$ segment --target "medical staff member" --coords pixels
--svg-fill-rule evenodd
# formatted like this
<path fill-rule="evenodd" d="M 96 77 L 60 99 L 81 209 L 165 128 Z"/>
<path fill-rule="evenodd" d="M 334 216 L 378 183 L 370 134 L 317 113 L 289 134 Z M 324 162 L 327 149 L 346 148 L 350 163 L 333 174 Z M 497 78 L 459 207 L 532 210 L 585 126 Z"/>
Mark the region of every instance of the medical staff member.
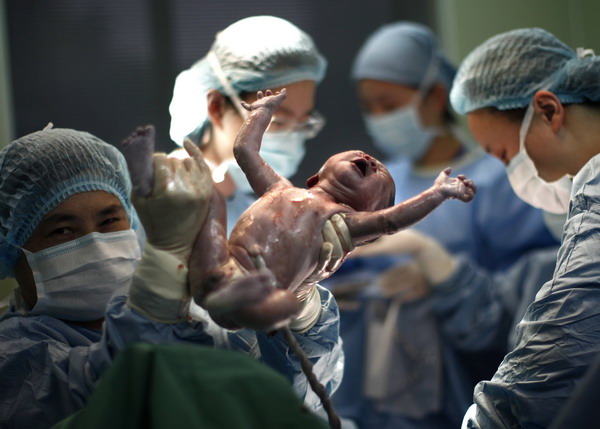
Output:
<path fill-rule="evenodd" d="M 552 34 L 535 27 L 502 33 L 487 40 L 468 55 L 458 71 L 450 97 L 453 106 L 459 113 L 467 115 L 468 126 L 481 147 L 504 162 L 512 186 L 519 197 L 530 204 L 551 212 L 568 212 L 553 278 L 542 286 L 518 327 L 517 345 L 504 359 L 492 379 L 478 383 L 473 398 L 475 403 L 465 417 L 464 427 L 500 428 L 509 427 L 549 427 L 600 350 L 600 299 L 598 262 L 600 248 L 598 244 L 600 197 L 598 174 L 600 146 L 600 61 L 591 50 L 572 50 Z"/>
<path fill-rule="evenodd" d="M 286 88 L 287 98 L 275 113 L 270 126 L 262 139 L 261 156 L 280 175 L 289 178 L 295 174 L 305 154 L 305 142 L 318 134 L 325 122 L 315 109 L 316 88 L 325 75 L 326 62 L 308 34 L 286 20 L 270 16 L 254 16 L 235 22 L 216 35 L 214 43 L 206 55 L 177 77 L 170 109 L 171 117 L 171 139 L 181 147 L 186 136 L 199 145 L 207 162 L 212 169 L 217 188 L 227 199 L 228 230 L 230 231 L 240 215 L 256 198 L 244 174 L 233 158 L 233 145 L 238 131 L 249 113 L 241 107 L 241 100 L 252 103 L 258 90 L 271 89 L 275 91 Z M 186 156 L 185 151 L 181 149 L 172 154 Z"/>
<path fill-rule="evenodd" d="M 299 363 L 281 336 L 245 330 L 230 332 L 220 328 L 209 319 L 189 321 L 188 310 L 191 299 L 188 292 L 187 267 L 197 233 L 203 222 L 201 214 L 210 194 L 205 188 L 196 186 L 199 171 L 192 159 L 183 161 L 162 156 L 155 162 L 155 189 L 151 198 L 136 201 L 141 219 L 155 218 L 167 209 L 171 214 L 167 223 L 152 222 L 146 230 L 147 241 L 142 255 L 139 241 L 144 236 L 130 199 L 131 185 L 124 158 L 116 148 L 85 132 L 66 129 L 47 129 L 19 138 L 0 151 L 0 277 L 15 277 L 18 283 L 13 311 L 0 320 L 0 419 L 3 427 L 49 427 L 82 407 L 116 354 L 132 342 L 200 344 L 242 351 L 262 360 L 290 379 L 297 393 L 312 410 L 320 405 L 309 389 Z M 319 371 L 335 366 L 340 353 L 335 303 L 326 297 L 321 319 L 326 321 L 326 327 L 318 321 L 296 337 L 313 362 L 323 384 L 331 391 L 340 382 L 331 371 L 324 375 Z"/>
<path fill-rule="evenodd" d="M 367 131 L 376 147 L 386 156 L 385 162 L 396 183 L 396 201 L 401 201 L 427 188 L 442 168 L 451 166 L 455 172 L 472 177 L 478 188 L 478 195 L 471 204 L 448 203 L 413 227 L 435 240 L 461 262 L 446 271 L 441 264 L 437 265 L 439 281 L 448 279 L 449 283 L 438 288 L 442 297 L 421 298 L 406 302 L 396 297 L 389 300 L 385 327 L 396 326 L 385 331 L 389 337 L 387 358 L 381 356 L 382 345 L 375 350 L 367 350 L 365 361 L 357 364 L 366 366 L 365 374 L 347 373 L 336 400 L 347 398 L 347 403 L 337 405 L 355 418 L 361 427 L 457 427 L 468 405 L 469 391 L 482 374 L 492 375 L 507 347 L 507 328 L 514 310 L 504 311 L 507 306 L 491 289 L 495 281 L 490 274 L 509 270 L 527 251 L 558 245 L 544 224 L 541 211 L 521 201 L 513 192 L 501 163 L 481 150 L 455 123 L 449 110 L 447 99 L 456 70 L 440 50 L 435 37 L 427 27 L 410 21 L 383 25 L 366 40 L 355 58 L 352 71 Z M 385 263 L 380 259 L 364 259 L 358 266 L 379 276 L 377 283 L 391 283 L 406 273 L 395 259 Z M 350 361 L 370 342 L 353 323 L 353 331 L 343 330 L 348 368 L 354 364 Z M 397 376 L 385 377 L 386 389 L 370 386 L 371 369 L 385 362 Z M 493 310 L 486 322 L 473 325 L 473 312 L 481 310 L 482 303 Z M 542 282 L 548 279 L 554 263 L 552 255 L 543 262 L 551 268 L 541 271 Z M 345 389 L 362 389 L 362 381 L 359 377 L 365 377 L 366 387 L 360 399 Z M 461 283 L 459 273 L 465 271 L 467 265 L 472 283 Z M 491 350 L 498 353 L 492 357 L 468 353 Z M 343 329 L 345 315 L 353 319 L 357 315 L 341 313 Z M 370 319 L 367 302 L 365 316 Z M 415 377 L 402 375 L 408 373 L 421 375 Z M 473 374 L 466 374 L 468 369 L 476 369 Z M 367 326 L 378 323 L 368 319 Z M 521 291 L 513 291 L 520 299 Z M 515 288 L 525 287 L 517 282 Z M 387 317 L 396 317 L 395 323 Z"/>

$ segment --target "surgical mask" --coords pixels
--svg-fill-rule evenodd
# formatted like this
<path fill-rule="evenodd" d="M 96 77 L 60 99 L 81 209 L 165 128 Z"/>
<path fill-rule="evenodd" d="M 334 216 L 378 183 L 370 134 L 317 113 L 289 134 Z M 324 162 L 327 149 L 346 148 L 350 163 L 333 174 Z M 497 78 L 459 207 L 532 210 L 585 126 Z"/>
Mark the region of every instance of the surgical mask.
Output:
<path fill-rule="evenodd" d="M 291 178 L 297 171 L 299 166 L 305 155 L 305 142 L 307 138 L 306 133 L 299 131 L 292 131 L 290 132 L 268 132 L 264 134 L 259 154 L 268 165 L 278 174 L 286 178 Z M 253 191 L 247 179 L 245 174 L 234 159 L 226 161 L 227 167 L 227 171 L 236 184 L 237 191 L 248 193 Z"/>
<path fill-rule="evenodd" d="M 433 140 L 439 133 L 437 129 L 430 127 L 425 127 L 421 125 L 416 103 L 412 103 L 407 106 L 382 115 L 365 115 L 364 119 L 367 131 L 373 141 L 375 147 L 387 156 L 391 158 L 401 157 L 407 158 L 412 162 L 419 160 L 430 146 Z"/>
<path fill-rule="evenodd" d="M 291 129 L 284 131 L 266 132 L 263 136 L 259 154 L 268 165 L 278 174 L 286 178 L 293 177 L 305 155 L 305 141 L 315 136 L 322 128 L 325 120 L 318 114 L 314 114 L 304 123 L 289 122 Z M 248 119 L 249 112 L 242 107 L 239 95 L 233 87 L 225 74 L 217 57 L 213 52 L 209 52 L 206 57 L 209 64 L 222 86 L 225 93 L 233 102 L 234 106 L 244 120 Z M 243 171 L 233 158 L 225 161 L 215 169 L 218 173 L 212 176 L 218 182 L 226 170 L 236 184 L 237 191 L 248 193 L 253 191 Z"/>
<path fill-rule="evenodd" d="M 109 233 L 94 232 L 77 239 L 33 253 L 23 249 L 35 281 L 37 293 L 37 302 L 29 314 L 48 315 L 56 318 L 73 321 L 90 321 L 103 318 L 108 301 L 115 292 L 125 291 L 129 286 L 141 254 L 136 234 L 133 229 Z"/>
<path fill-rule="evenodd" d="M 418 92 L 410 104 L 383 115 L 364 115 L 367 132 L 373 140 L 374 146 L 387 156 L 391 158 L 399 157 L 408 159 L 413 163 L 419 160 L 429 148 L 435 137 L 442 134 L 442 130 L 432 127 L 423 127 L 418 110 L 418 106 L 425 97 L 428 91 L 436 81 L 439 70 L 439 54 L 433 51 L 429 63 L 421 81 L 418 86 Z"/>
<path fill-rule="evenodd" d="M 527 154 L 525 147 L 525 139 L 531 123 L 534 111 L 532 103 L 527 110 L 521 126 L 519 138 L 520 151 L 516 156 L 511 159 L 506 169 L 512 188 L 519 198 L 526 202 L 534 207 L 542 209 L 553 214 L 564 214 L 568 212 L 572 184 L 572 180 L 566 175 L 555 181 L 551 182 L 547 182 L 540 178 L 533 162 Z"/>

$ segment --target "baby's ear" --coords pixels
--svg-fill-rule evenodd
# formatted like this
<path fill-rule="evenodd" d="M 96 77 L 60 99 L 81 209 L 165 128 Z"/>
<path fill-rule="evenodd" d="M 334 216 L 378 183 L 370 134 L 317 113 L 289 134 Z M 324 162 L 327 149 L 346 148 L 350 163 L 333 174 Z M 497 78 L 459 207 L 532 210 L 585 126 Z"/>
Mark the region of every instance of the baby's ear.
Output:
<path fill-rule="evenodd" d="M 318 174 L 316 174 L 307 179 L 306 184 L 308 188 L 312 188 L 314 186 L 319 182 L 319 178 Z"/>

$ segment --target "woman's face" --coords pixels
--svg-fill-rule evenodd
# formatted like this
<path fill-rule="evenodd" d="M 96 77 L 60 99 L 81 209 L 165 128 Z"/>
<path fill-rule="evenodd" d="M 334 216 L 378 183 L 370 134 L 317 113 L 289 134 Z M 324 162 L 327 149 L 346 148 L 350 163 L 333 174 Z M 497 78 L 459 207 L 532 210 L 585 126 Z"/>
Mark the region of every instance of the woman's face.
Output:
<path fill-rule="evenodd" d="M 506 116 L 490 109 L 480 109 L 467 114 L 467 124 L 474 138 L 486 152 L 494 156 L 507 165 L 512 158 L 518 154 L 519 150 L 519 138 L 520 124 Z"/>
<path fill-rule="evenodd" d="M 274 115 L 274 117 L 286 121 L 294 121 L 300 123 L 309 119 L 310 115 L 315 109 L 316 81 L 306 81 L 298 82 L 275 88 L 264 88 L 276 92 L 286 87 L 287 94 L 286 98 Z M 238 132 L 244 120 L 236 108 L 228 107 L 224 112 L 221 126 L 218 131 L 214 135 L 214 139 L 212 143 L 219 159 L 215 162 L 220 162 L 233 157 L 233 145 Z M 256 100 L 256 93 L 243 98 L 249 104 Z"/>
<path fill-rule="evenodd" d="M 548 182 L 557 180 L 567 173 L 571 173 L 568 168 L 571 155 L 564 149 L 569 147 L 564 135 L 557 132 L 557 125 L 551 123 L 542 111 L 535 111 L 525 137 L 524 143 L 527 154 L 534 164 L 538 174 L 541 178 Z M 520 152 L 519 136 L 522 123 L 509 116 L 490 108 L 484 108 L 467 114 L 467 124 L 473 136 L 484 150 L 499 159 L 506 165 Z"/>
<path fill-rule="evenodd" d="M 418 94 L 418 90 L 412 87 L 400 84 L 374 80 L 364 79 L 358 82 L 358 96 L 361 108 L 364 113 L 376 116 L 391 112 L 408 106 L 415 101 Z M 443 108 L 431 93 L 428 93 L 426 97 L 419 103 L 417 107 L 421 121 L 424 126 L 431 126 L 440 124 L 442 122 Z"/>

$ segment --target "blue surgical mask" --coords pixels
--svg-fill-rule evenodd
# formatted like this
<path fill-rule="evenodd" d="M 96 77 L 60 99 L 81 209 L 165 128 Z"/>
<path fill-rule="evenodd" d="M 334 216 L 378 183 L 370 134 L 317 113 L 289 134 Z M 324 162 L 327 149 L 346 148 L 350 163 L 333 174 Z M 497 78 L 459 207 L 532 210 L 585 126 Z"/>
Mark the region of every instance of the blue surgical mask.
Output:
<path fill-rule="evenodd" d="M 268 132 L 264 134 L 259 154 L 264 160 L 279 175 L 289 179 L 297 172 L 299 166 L 305 155 L 305 142 L 307 138 L 304 132 L 298 131 L 293 131 L 289 132 Z M 236 184 L 237 190 L 246 193 L 253 191 L 243 171 L 234 160 L 229 160 L 227 171 Z"/>
<path fill-rule="evenodd" d="M 136 234 L 133 229 L 109 233 L 101 233 L 95 232 L 74 240 L 33 253 L 23 249 L 33 274 L 37 292 L 37 302 L 30 313 L 38 315 L 47 315 L 61 319 L 73 321 L 92 321 L 104 317 L 106 306 L 112 295 L 118 292 L 126 292 L 129 286 L 141 254 Z"/>
<path fill-rule="evenodd" d="M 420 159 L 430 146 L 433 140 L 439 133 L 435 128 L 422 126 L 415 102 L 409 105 L 395 110 L 389 113 L 378 115 L 365 115 L 364 118 L 367 131 L 373 141 L 374 146 L 391 159 L 396 157 L 407 158 L 414 162 Z"/>

